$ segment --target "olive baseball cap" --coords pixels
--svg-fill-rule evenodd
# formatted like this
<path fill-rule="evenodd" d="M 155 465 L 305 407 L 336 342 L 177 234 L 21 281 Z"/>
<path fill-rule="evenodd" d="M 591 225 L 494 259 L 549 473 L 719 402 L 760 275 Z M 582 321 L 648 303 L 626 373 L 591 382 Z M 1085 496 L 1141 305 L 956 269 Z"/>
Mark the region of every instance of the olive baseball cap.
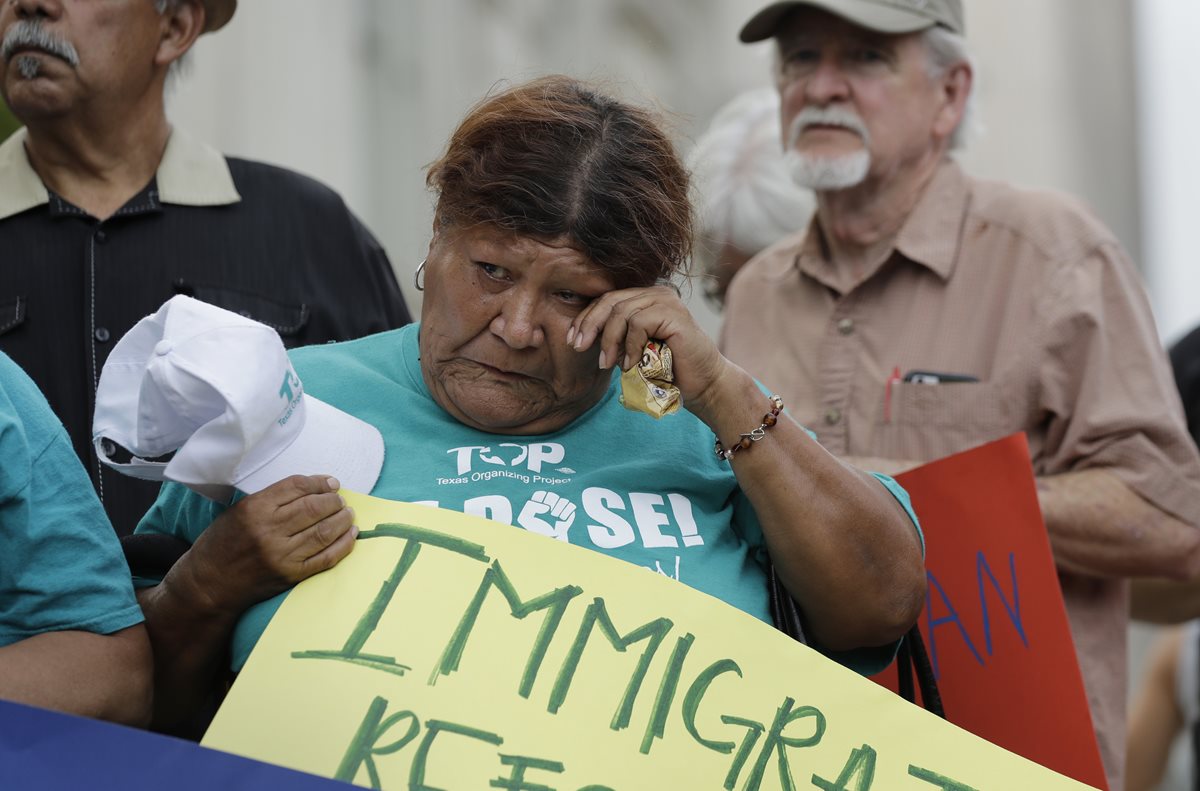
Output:
<path fill-rule="evenodd" d="M 769 4 L 753 16 L 741 29 L 739 37 L 742 42 L 751 43 L 772 38 L 787 15 L 798 6 L 811 6 L 841 17 L 858 26 L 881 33 L 898 34 L 915 32 L 939 25 L 959 34 L 966 32 L 961 0 L 788 0 Z"/>

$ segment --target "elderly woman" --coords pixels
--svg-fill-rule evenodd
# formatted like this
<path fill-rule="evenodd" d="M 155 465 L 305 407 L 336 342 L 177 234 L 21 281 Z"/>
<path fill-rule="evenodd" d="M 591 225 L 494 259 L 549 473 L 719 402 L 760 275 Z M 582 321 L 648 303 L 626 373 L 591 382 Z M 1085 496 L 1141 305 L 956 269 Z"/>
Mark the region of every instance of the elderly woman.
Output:
<path fill-rule="evenodd" d="M 687 264 L 691 233 L 687 173 L 651 116 L 569 79 L 554 76 L 488 97 L 470 112 L 427 177 L 438 198 L 428 257 L 422 266 L 425 297 L 420 324 L 348 343 L 300 349 L 291 356 L 308 392 L 380 428 L 386 441 L 385 464 L 371 495 L 475 513 L 662 571 L 762 619 L 770 620 L 764 568 L 769 559 L 804 612 L 811 642 L 859 670 L 877 670 L 918 615 L 925 589 L 921 541 L 902 489 L 886 477 L 863 473 L 831 456 L 742 370 L 723 357 L 665 281 Z M 137 530 L 173 534 L 193 545 L 159 584 L 140 592 L 156 652 L 159 725 L 193 717 L 222 669 L 239 668 L 289 587 L 335 564 L 351 550 L 357 531 L 332 479 L 296 476 L 225 507 L 169 484 Z M 657 421 L 621 406 L 618 372 L 638 363 L 650 338 L 669 345 L 684 409 Z"/>

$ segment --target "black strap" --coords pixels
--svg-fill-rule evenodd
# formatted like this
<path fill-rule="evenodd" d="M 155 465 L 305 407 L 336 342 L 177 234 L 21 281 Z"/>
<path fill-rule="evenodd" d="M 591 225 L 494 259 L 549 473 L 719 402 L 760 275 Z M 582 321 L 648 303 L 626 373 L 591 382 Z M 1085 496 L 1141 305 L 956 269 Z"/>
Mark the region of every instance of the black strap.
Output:
<path fill-rule="evenodd" d="M 133 575 L 148 578 L 163 578 L 174 564 L 191 547 L 188 543 L 171 535 L 156 533 L 126 535 L 121 538 L 121 547 Z"/>
<path fill-rule="evenodd" d="M 897 690 L 899 695 L 907 701 L 915 703 L 916 699 L 914 689 L 912 670 L 913 664 L 911 646 L 907 639 L 902 639 L 897 651 L 895 662 L 897 670 Z"/>
<path fill-rule="evenodd" d="M 1200 762 L 1197 761 L 1200 759 L 1200 723 L 1192 725 L 1190 731 L 1190 738 L 1193 758 L 1192 775 L 1192 788 L 1200 791 Z"/>
<path fill-rule="evenodd" d="M 904 639 L 900 643 L 900 652 L 896 653 L 896 670 L 902 678 L 908 677 L 908 694 L 901 693 L 905 700 L 915 702 L 912 696 L 912 674 L 917 673 L 917 687 L 920 691 L 920 701 L 926 710 L 946 720 L 946 709 L 942 705 L 942 694 L 937 689 L 937 679 L 934 675 L 934 669 L 929 660 L 929 654 L 925 652 L 925 641 L 914 623 L 912 628 L 905 633 Z M 906 658 L 906 664 L 901 664 L 901 655 Z"/>
<path fill-rule="evenodd" d="M 927 710 L 945 719 L 944 707 L 924 642 L 918 628 L 915 624 L 904 636 L 898 649 L 896 660 L 898 675 L 898 693 L 907 701 L 916 703 L 914 684 L 920 692 L 920 701 Z M 793 598 L 780 581 L 772 563 L 768 569 L 768 592 L 770 609 L 775 627 L 799 642 L 807 644 L 801 611 Z"/>
<path fill-rule="evenodd" d="M 1200 791 L 1200 720 L 1191 726 L 1190 731 L 1193 761 L 1192 772 L 1193 789 Z M 1188 672 L 1194 675 L 1200 675 L 1200 667 L 1193 667 L 1191 668 L 1185 668 L 1183 672 Z M 1197 664 L 1200 665 L 1200 651 L 1197 651 L 1198 660 Z M 1197 684 L 1198 692 L 1200 692 L 1200 684 Z M 1200 642 L 1200 634 L 1196 637 Z"/>
<path fill-rule="evenodd" d="M 808 645 L 799 609 L 794 600 L 782 585 L 778 578 L 774 565 L 770 564 L 768 570 L 768 588 L 770 609 L 775 627 L 798 642 Z"/>

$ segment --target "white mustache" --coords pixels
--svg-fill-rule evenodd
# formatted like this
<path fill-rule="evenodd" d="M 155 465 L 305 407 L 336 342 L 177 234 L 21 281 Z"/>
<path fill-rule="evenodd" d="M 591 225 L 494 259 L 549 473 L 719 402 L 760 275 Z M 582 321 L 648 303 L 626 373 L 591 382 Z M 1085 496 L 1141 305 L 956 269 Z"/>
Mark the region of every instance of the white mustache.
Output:
<path fill-rule="evenodd" d="M 804 130 L 812 126 L 836 126 L 845 128 L 856 134 L 863 140 L 864 144 L 869 146 L 870 136 L 862 120 L 853 111 L 837 106 L 828 107 L 808 107 L 802 110 L 792 121 L 788 131 L 787 146 L 788 150 L 793 147 Z"/>
<path fill-rule="evenodd" d="M 18 49 L 36 49 L 60 58 L 74 68 L 79 65 L 79 57 L 75 48 L 70 42 L 47 30 L 42 25 L 40 19 L 21 20 L 13 24 L 7 31 L 0 46 L 0 58 L 7 62 Z"/>

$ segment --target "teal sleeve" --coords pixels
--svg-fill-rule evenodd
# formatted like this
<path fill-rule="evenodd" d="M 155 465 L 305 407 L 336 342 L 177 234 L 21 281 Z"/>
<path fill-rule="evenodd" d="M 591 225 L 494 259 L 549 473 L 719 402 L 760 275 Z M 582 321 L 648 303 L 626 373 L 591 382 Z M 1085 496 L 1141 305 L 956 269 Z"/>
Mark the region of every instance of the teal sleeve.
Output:
<path fill-rule="evenodd" d="M 128 568 L 118 541 L 87 476 L 62 427 L 34 385 L 6 356 L 0 362 L 0 452 L 4 461 L 0 475 L 0 527 L 4 535 L 0 564 L 0 645 L 10 644 L 45 632 L 71 630 L 110 634 L 141 622 L 143 617 L 130 584 Z"/>
<path fill-rule="evenodd" d="M 156 500 L 133 532 L 138 535 L 159 533 L 177 538 L 193 545 L 201 534 L 227 507 L 202 497 L 181 484 L 169 482 L 163 485 Z M 135 587 L 148 587 L 158 584 L 162 579 L 136 576 L 133 579 Z"/>
<path fill-rule="evenodd" d="M 917 517 L 911 503 L 911 498 L 905 489 L 891 477 L 882 473 L 873 472 L 869 473 L 880 481 L 893 497 L 899 502 L 907 514 L 913 525 L 921 544 L 922 556 L 925 556 L 925 539 Z"/>

